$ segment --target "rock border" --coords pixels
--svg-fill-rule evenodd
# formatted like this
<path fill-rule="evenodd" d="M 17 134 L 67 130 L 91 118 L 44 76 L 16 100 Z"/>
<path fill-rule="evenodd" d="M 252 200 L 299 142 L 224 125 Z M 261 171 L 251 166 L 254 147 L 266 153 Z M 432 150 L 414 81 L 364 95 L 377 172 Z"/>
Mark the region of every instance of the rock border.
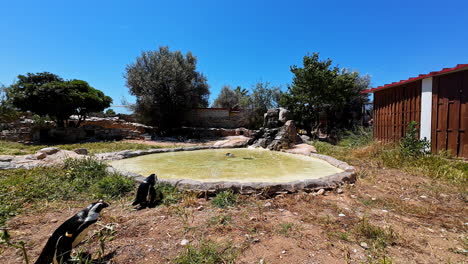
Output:
<path fill-rule="evenodd" d="M 347 163 L 327 155 L 311 153 L 308 156 L 323 160 L 330 164 L 343 170 L 344 171 L 316 179 L 306 179 L 282 183 L 266 182 L 231 182 L 227 181 L 211 182 L 206 182 L 187 179 L 159 179 L 159 182 L 169 184 L 174 186 L 178 189 L 212 194 L 230 189 L 237 193 L 244 194 L 257 194 L 261 193 L 266 194 L 289 193 L 297 192 L 302 190 L 307 192 L 314 191 L 321 189 L 334 189 L 346 183 L 354 183 L 356 180 L 356 172 L 355 168 Z M 123 151 L 111 153 L 102 153 L 101 159 L 110 160 L 122 159 L 144 155 L 158 153 L 182 151 L 189 151 L 209 149 L 234 148 L 232 147 L 225 147 L 203 146 L 201 147 L 185 147 L 170 149 L 155 149 L 144 151 Z M 139 174 L 126 171 L 118 170 L 109 165 L 108 171 L 119 173 L 128 177 L 132 178 L 137 182 L 143 182 L 146 177 Z M 117 157 L 114 159 L 108 159 L 111 157 Z M 302 154 L 293 154 L 297 156 Z"/>

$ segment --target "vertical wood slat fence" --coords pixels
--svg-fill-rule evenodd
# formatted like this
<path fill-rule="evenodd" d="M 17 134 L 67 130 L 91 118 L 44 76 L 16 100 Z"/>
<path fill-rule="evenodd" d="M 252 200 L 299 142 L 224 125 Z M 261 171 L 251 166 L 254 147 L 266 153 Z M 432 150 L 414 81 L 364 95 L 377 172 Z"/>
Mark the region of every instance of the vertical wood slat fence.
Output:
<path fill-rule="evenodd" d="M 421 80 L 380 91 L 374 93 L 374 138 L 385 143 L 396 142 L 402 137 L 404 136 L 407 125 L 412 121 L 420 123 L 421 105 L 421 93 L 422 81 Z"/>
<path fill-rule="evenodd" d="M 432 122 L 432 152 L 449 151 L 456 156 L 468 158 L 468 94 L 468 70 L 459 72 L 433 77 L 433 96 L 432 101 L 433 105 Z"/>

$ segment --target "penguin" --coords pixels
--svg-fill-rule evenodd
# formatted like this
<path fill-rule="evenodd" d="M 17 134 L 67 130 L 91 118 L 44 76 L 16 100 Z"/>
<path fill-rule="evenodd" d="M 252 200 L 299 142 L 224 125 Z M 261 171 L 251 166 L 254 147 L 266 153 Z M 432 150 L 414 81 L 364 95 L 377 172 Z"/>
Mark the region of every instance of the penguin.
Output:
<path fill-rule="evenodd" d="M 155 186 L 157 180 L 157 176 L 155 174 L 151 174 L 140 184 L 137 190 L 136 197 L 132 204 L 133 206 L 140 205 L 140 209 L 147 207 L 153 207 L 159 204 L 163 199 L 161 190 L 156 190 L 154 186 Z"/>
<path fill-rule="evenodd" d="M 56 229 L 48 240 L 40 255 L 34 264 L 49 264 L 68 263 L 72 249 L 79 244 L 89 230 L 90 226 L 96 222 L 102 209 L 108 207 L 109 205 L 101 200 L 91 204 L 64 222 Z"/>

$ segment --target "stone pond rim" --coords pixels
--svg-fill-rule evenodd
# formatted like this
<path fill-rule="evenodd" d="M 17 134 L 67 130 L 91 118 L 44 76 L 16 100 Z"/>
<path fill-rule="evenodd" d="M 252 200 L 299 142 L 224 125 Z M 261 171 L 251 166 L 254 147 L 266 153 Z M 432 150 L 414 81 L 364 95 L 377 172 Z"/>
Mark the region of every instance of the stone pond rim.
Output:
<path fill-rule="evenodd" d="M 308 179 L 277 183 L 278 182 L 234 182 L 230 181 L 206 182 L 188 179 L 159 179 L 159 182 L 169 184 L 174 186 L 180 190 L 188 190 L 198 192 L 211 193 L 215 193 L 227 190 L 232 190 L 237 193 L 244 194 L 266 193 L 270 194 L 287 192 L 291 193 L 299 191 L 313 191 L 321 189 L 334 189 L 346 183 L 354 183 L 356 180 L 356 173 L 355 168 L 347 163 L 326 155 L 311 153 L 308 156 L 323 160 L 344 171 L 330 175 L 315 179 Z M 157 149 L 130 151 L 130 150 L 108 153 L 96 154 L 98 158 L 104 160 L 114 160 L 123 159 L 151 154 L 184 151 L 191 151 L 207 149 L 211 149 L 232 148 L 232 147 L 198 146 L 200 147 L 184 147 L 168 149 Z M 109 165 L 108 171 L 113 172 L 117 172 L 132 178 L 138 182 L 142 182 L 146 177 L 140 174 L 118 170 Z M 302 154 L 293 154 L 297 156 Z"/>

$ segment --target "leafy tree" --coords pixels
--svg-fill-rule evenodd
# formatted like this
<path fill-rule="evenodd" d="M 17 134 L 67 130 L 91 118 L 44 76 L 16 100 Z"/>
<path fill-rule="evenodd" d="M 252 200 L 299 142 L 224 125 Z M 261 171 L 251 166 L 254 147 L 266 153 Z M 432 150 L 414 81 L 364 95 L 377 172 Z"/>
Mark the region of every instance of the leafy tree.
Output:
<path fill-rule="evenodd" d="M 232 108 L 238 105 L 239 103 L 239 99 L 238 95 L 230 86 L 226 85 L 221 89 L 221 90 L 218 96 L 215 100 L 213 104 L 213 107 L 218 108 Z"/>
<path fill-rule="evenodd" d="M 181 113 L 191 108 L 208 106 L 209 87 L 205 76 L 196 71 L 197 58 L 190 52 L 184 55 L 179 51 L 171 52 L 168 47 L 160 47 L 159 50 L 142 52 L 141 56 L 137 57 L 136 62 L 127 65 L 125 77 L 131 94 L 136 96 L 136 103 L 134 107 L 135 112 L 142 122 L 152 125 L 158 126 L 162 132 L 166 130 L 179 125 L 181 120 Z"/>
<path fill-rule="evenodd" d="M 278 107 L 278 102 L 281 97 L 282 93 L 279 87 L 269 87 L 269 82 L 258 82 L 252 89 L 250 94 L 245 99 L 241 101 L 241 105 L 247 113 L 251 129 L 260 127 L 263 123 L 263 115 L 271 108 Z"/>
<path fill-rule="evenodd" d="M 18 76 L 18 81 L 8 88 L 7 95 L 13 105 L 23 111 L 30 111 L 41 116 L 48 116 L 52 118 L 60 128 L 68 124 L 68 120 L 71 115 L 78 115 L 79 120 L 76 126 L 80 125 L 81 121 L 85 119 L 88 114 L 92 112 L 99 112 L 110 106 L 112 100 L 109 96 L 105 96 L 103 92 L 91 87 L 87 82 L 80 80 L 64 80 L 55 74 L 45 72 L 36 74 L 30 73 Z"/>
<path fill-rule="evenodd" d="M 288 92 L 282 96 L 280 103 L 292 111 L 294 118 L 309 134 L 320 126 L 320 115 L 324 116 L 326 121 L 326 131 L 328 135 L 335 135 L 341 130 L 348 129 L 354 125 L 354 120 L 358 119 L 355 115 L 359 115 L 363 104 L 368 98 L 362 95 L 361 91 L 368 87 L 370 81 L 369 76 L 359 77 L 358 73 L 349 71 L 345 69 L 341 69 L 336 66 L 332 67 L 332 59 L 327 59 L 320 62 L 318 53 L 313 53 L 311 56 L 307 55 L 303 57 L 303 67 L 291 66 L 291 71 L 294 75 L 292 85 L 288 87 Z"/>
<path fill-rule="evenodd" d="M 110 116 L 115 116 L 116 114 L 114 110 L 112 109 L 108 109 L 105 111 L 105 115 Z"/>
<path fill-rule="evenodd" d="M 7 97 L 7 89 L 4 85 L 0 85 L 0 122 L 3 122 L 8 123 L 16 120 L 20 117 L 21 113 L 15 109 Z"/>

